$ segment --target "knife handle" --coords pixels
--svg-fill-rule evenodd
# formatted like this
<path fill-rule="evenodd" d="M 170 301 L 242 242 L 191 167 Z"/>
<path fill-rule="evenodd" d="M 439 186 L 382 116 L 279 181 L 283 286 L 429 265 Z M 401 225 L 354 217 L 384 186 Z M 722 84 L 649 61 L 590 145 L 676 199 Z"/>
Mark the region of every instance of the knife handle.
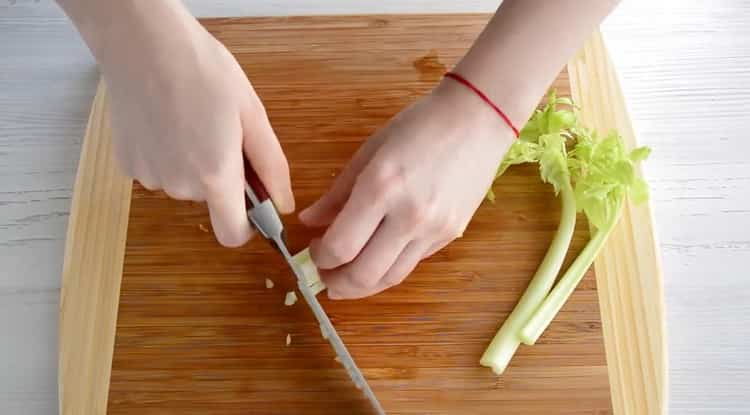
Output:
<path fill-rule="evenodd" d="M 249 161 L 245 156 L 244 158 L 244 168 L 245 178 L 247 183 L 254 194 L 257 200 L 257 204 L 259 204 L 269 199 L 269 195 L 265 187 L 259 178 Z M 250 201 L 250 206 L 255 206 L 256 204 L 254 201 Z"/>

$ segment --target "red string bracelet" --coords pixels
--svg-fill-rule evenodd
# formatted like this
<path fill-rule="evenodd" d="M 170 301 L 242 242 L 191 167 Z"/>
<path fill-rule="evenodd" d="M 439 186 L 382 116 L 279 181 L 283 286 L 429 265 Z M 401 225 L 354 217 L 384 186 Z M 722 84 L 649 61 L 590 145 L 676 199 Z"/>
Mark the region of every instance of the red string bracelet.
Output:
<path fill-rule="evenodd" d="M 500 116 L 518 139 L 519 132 L 507 115 L 488 97 L 480 90 L 469 81 L 457 73 L 451 72 L 446 72 L 444 77 L 453 79 L 470 89 L 486 103 Z"/>

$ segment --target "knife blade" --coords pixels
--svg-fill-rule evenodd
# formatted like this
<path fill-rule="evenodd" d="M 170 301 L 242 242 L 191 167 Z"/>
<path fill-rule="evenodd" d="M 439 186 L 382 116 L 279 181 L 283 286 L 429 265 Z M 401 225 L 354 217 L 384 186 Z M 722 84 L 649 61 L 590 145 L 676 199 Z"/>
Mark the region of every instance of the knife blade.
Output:
<path fill-rule="evenodd" d="M 330 343 L 339 359 L 357 388 L 362 390 L 365 395 L 378 415 L 385 415 L 383 408 L 347 349 L 327 315 L 309 286 L 304 275 L 297 264 L 289 253 L 284 240 L 275 242 L 297 278 L 299 289 L 319 323 L 324 336 Z"/>
<path fill-rule="evenodd" d="M 248 218 L 261 235 L 272 243 L 282 255 L 296 277 L 299 290 L 318 321 L 322 333 L 332 346 L 340 362 L 344 367 L 356 387 L 362 391 L 378 415 L 385 415 L 385 411 L 355 362 L 309 285 L 302 270 L 290 253 L 285 241 L 283 224 L 265 188 L 247 160 L 245 160 L 246 191 L 248 206 Z"/>

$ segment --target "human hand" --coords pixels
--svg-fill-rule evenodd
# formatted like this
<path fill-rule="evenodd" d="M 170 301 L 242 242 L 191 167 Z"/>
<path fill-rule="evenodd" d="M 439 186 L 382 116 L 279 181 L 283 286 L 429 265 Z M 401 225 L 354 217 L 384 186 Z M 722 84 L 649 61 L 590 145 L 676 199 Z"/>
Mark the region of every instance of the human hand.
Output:
<path fill-rule="evenodd" d="M 489 189 L 500 161 L 513 140 L 513 134 L 493 110 L 467 89 L 450 80 L 446 80 L 430 94 L 404 110 L 365 142 L 325 195 L 300 214 L 300 219 L 309 226 L 329 226 L 323 237 L 310 243 L 311 254 L 333 299 L 366 297 L 400 283 L 415 268 L 419 261 L 431 255 L 461 235 Z"/>
<path fill-rule="evenodd" d="M 206 201 L 215 235 L 221 244 L 232 247 L 244 244 L 251 236 L 244 200 L 243 150 L 277 207 L 283 213 L 294 211 L 288 164 L 261 102 L 241 68 L 228 50 L 183 10 L 174 8 L 166 11 L 158 23 L 162 28 L 153 27 L 146 17 L 136 21 L 143 27 L 135 27 L 127 38 L 112 41 L 109 48 L 98 55 L 111 100 L 113 137 L 117 158 L 125 172 L 150 190 L 162 189 L 170 197 L 181 200 Z"/>

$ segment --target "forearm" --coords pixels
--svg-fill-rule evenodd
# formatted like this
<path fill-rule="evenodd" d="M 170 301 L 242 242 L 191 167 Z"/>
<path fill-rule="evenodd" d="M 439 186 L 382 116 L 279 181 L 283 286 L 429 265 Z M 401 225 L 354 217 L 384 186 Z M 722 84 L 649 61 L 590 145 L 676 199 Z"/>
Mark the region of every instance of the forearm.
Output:
<path fill-rule="evenodd" d="M 198 24 L 179 0 L 56 0 L 75 25 L 97 61 L 104 67 L 110 66 L 115 67 L 125 62 L 136 62 L 146 56 L 153 58 L 152 52 L 159 50 L 168 50 L 170 46 L 183 42 L 186 30 L 193 31 Z"/>
<path fill-rule="evenodd" d="M 587 37 L 616 5 L 617 0 L 505 0 L 470 50 L 454 70 L 470 80 L 501 106 L 516 126 L 522 126 L 538 103 L 539 99 L 568 60 L 583 43 Z"/>

